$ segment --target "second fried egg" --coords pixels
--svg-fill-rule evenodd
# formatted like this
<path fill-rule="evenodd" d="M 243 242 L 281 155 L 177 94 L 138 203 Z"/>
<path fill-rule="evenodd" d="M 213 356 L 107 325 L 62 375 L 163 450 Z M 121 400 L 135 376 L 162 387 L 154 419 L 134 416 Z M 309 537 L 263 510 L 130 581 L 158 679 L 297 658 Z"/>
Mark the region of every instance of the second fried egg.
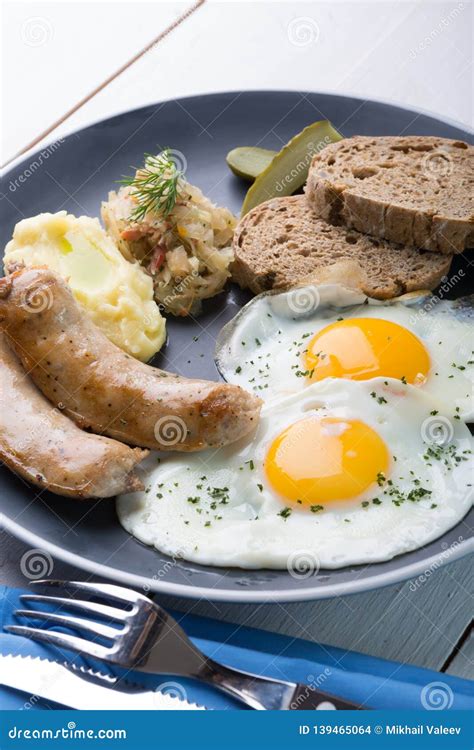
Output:
<path fill-rule="evenodd" d="M 342 389 L 340 381 L 332 378 L 312 384 L 302 391 L 264 405 L 261 420 L 254 436 L 215 451 L 171 456 L 157 466 L 156 455 L 149 458 L 145 492 L 120 497 L 117 502 L 118 517 L 125 529 L 139 540 L 169 555 L 205 564 L 249 568 L 291 568 L 294 560 L 306 555 L 319 567 L 336 568 L 351 564 L 381 561 L 428 543 L 455 525 L 468 511 L 472 502 L 472 439 L 466 425 L 439 411 L 439 404 L 419 389 L 405 387 L 399 380 L 379 378 L 357 383 L 349 379 Z"/>

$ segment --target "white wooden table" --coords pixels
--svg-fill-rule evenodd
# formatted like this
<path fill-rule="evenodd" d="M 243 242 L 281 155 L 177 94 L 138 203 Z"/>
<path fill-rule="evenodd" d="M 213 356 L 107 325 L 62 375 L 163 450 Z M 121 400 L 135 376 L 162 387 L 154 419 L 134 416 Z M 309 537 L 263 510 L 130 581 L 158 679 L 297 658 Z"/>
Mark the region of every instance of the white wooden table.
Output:
<path fill-rule="evenodd" d="M 329 91 L 388 101 L 434 112 L 469 126 L 472 118 L 472 6 L 470 2 L 380 2 L 232 2 L 208 2 L 59 126 L 44 142 L 121 111 L 177 96 L 228 90 L 264 88 Z M 4 58 L 9 64 L 9 73 L 4 78 L 3 106 L 2 163 L 6 162 L 127 61 L 193 3 L 189 2 L 44 1 L 4 3 Z M 472 633 L 473 592 L 472 560 L 465 559 L 440 568 L 416 589 L 410 582 L 368 593 L 321 602 L 280 605 L 231 605 L 188 602 L 167 597 L 159 600 L 176 608 L 436 669 L 474 678 L 474 639 Z M 4 532 L 0 538 L 0 581 L 12 585 L 26 585 L 18 564 L 27 547 Z M 89 576 L 56 560 L 53 573 L 55 577 L 86 580 Z"/>

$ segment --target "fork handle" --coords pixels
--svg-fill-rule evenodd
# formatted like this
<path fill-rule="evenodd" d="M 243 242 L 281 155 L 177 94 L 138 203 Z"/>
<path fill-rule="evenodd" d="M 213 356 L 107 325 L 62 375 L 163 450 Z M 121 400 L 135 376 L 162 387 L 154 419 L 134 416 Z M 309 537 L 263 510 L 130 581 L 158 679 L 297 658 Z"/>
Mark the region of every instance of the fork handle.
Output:
<path fill-rule="evenodd" d="M 231 668 L 217 663 L 210 659 L 206 659 L 203 669 L 197 677 L 207 683 L 235 698 L 250 707 L 257 710 L 279 710 L 288 708 L 296 687 L 295 683 L 290 683 L 269 678 L 263 678 L 251 673 L 235 670 Z"/>
<path fill-rule="evenodd" d="M 308 685 L 298 684 L 282 681 L 271 678 L 263 678 L 251 673 L 239 671 L 215 662 L 206 658 L 202 671 L 197 677 L 228 694 L 252 708 L 258 710 L 311 710 L 324 709 L 347 710 L 362 710 L 362 706 L 318 690 Z"/>

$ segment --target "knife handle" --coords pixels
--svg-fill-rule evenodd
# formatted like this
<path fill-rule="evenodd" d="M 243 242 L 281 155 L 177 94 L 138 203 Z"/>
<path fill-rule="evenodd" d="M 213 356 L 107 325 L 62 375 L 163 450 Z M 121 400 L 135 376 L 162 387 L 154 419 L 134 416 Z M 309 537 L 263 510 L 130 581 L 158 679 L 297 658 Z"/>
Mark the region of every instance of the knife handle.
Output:
<path fill-rule="evenodd" d="M 366 707 L 346 700 L 325 692 L 317 690 L 308 685 L 302 684 L 297 684 L 289 706 L 289 710 L 366 710 Z"/>

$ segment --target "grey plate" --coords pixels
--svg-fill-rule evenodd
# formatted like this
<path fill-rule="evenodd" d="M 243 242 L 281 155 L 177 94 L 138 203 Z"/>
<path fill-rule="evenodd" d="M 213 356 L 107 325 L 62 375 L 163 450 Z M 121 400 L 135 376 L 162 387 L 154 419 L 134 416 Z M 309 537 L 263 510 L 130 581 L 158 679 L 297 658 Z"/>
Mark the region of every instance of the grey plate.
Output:
<path fill-rule="evenodd" d="M 246 185 L 227 171 L 225 155 L 234 146 L 255 144 L 277 149 L 310 122 L 327 117 L 344 135 L 421 134 L 467 139 L 470 135 L 454 124 L 383 103 L 325 94 L 286 92 L 234 92 L 170 101 L 128 112 L 98 123 L 70 135 L 61 142 L 16 164 L 5 176 L 1 205 L 0 246 L 8 241 L 15 223 L 26 216 L 65 209 L 76 214 L 99 215 L 100 202 L 121 176 L 140 163 L 144 152 L 167 146 L 181 151 L 188 162 L 188 179 L 200 186 L 213 200 L 239 213 Z M 229 601 L 284 601 L 325 598 L 380 587 L 431 571 L 441 563 L 453 560 L 473 549 L 474 509 L 461 523 L 438 540 L 418 550 L 383 563 L 326 571 L 298 580 L 285 571 L 221 569 L 175 561 L 135 541 L 124 532 L 116 518 L 113 501 L 86 505 L 44 492 L 40 494 L 2 466 L 0 470 L 1 506 L 4 526 L 21 539 L 87 571 L 126 583 L 182 596 Z M 213 379 L 219 378 L 213 359 L 215 339 L 221 328 L 250 297 L 233 286 L 208 302 L 199 321 L 170 319 L 168 323 L 169 342 L 153 363 L 183 374 Z M 456 286 L 457 296 L 474 290 L 465 258 L 457 259 L 457 267 L 467 266 L 462 287 Z"/>

